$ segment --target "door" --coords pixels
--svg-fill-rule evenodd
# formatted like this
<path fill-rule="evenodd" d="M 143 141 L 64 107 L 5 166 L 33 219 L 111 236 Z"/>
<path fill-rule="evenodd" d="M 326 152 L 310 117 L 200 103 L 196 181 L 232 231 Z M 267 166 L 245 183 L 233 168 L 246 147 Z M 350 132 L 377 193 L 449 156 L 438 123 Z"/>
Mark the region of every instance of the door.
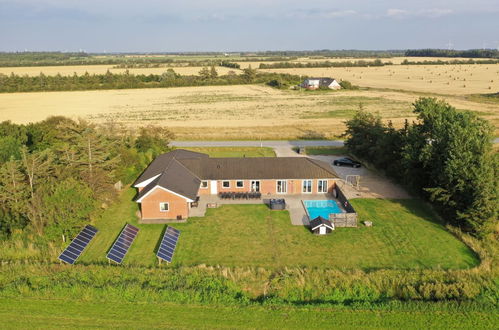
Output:
<path fill-rule="evenodd" d="M 319 234 L 321 235 L 325 235 L 326 233 L 326 227 L 323 226 L 318 229 L 320 229 Z"/>
<path fill-rule="evenodd" d="M 216 195 L 217 193 L 217 182 L 216 180 L 212 180 L 210 184 L 211 184 L 210 189 L 211 194 Z"/>
<path fill-rule="evenodd" d="M 252 182 L 251 180 L 251 191 L 254 192 L 260 192 L 260 181 L 253 180 Z"/>

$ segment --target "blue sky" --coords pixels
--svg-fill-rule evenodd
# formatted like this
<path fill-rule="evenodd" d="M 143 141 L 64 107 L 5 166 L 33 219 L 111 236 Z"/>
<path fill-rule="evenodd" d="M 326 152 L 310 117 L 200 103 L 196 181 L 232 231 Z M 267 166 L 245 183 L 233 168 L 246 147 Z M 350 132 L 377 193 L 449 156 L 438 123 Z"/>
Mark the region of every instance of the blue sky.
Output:
<path fill-rule="evenodd" d="M 119 0 L 0 0 L 0 51 L 47 50 L 100 52 L 153 51 L 234 51 L 340 49 L 396 49 L 419 48 L 447 48 L 449 43 L 455 49 L 483 48 L 499 48 L 499 0 L 429 0 L 407 1 L 383 0 L 360 1 L 284 0 L 204 0 L 200 1 L 184 0 L 143 0 L 139 1 Z"/>

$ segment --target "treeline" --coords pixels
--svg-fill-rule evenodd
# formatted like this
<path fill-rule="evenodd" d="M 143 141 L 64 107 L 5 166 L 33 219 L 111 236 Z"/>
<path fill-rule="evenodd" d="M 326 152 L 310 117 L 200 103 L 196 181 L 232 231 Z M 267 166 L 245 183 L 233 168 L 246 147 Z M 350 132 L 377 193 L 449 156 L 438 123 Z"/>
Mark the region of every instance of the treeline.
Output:
<path fill-rule="evenodd" d="M 301 62 L 281 62 L 268 64 L 260 63 L 259 68 L 262 69 L 269 69 L 292 68 L 318 68 L 341 67 L 378 67 L 386 65 L 392 65 L 392 62 L 384 62 L 379 59 L 372 61 L 358 60 L 360 61 L 338 61 L 308 62 L 305 63 Z"/>
<path fill-rule="evenodd" d="M 430 61 L 427 60 L 423 61 L 410 61 L 406 59 L 400 64 L 403 65 L 456 65 L 477 64 L 499 64 L 499 60 L 492 59 L 484 60 L 475 60 L 471 59 L 465 60 L 454 60 L 444 61 L 440 60 Z"/>
<path fill-rule="evenodd" d="M 167 130 L 154 127 L 144 128 L 137 132 L 130 132 L 111 126 L 96 126 L 82 121 L 78 122 L 62 117 L 52 117 L 42 122 L 26 125 L 17 125 L 7 121 L 0 123 L 0 239 L 10 236 L 16 229 L 39 237 L 33 241 L 50 241 L 59 240 L 63 237 L 73 236 L 86 224 L 114 200 L 116 193 L 112 185 L 119 181 L 125 184 L 130 183 L 147 165 L 155 156 L 168 150 L 168 143 L 173 135 Z"/>
<path fill-rule="evenodd" d="M 309 56 L 318 57 L 342 57 L 365 58 L 387 58 L 400 56 L 404 56 L 405 51 L 401 50 L 333 50 L 326 49 L 322 50 L 294 51 L 270 51 L 258 52 L 254 55 L 278 56 L 299 57 Z"/>
<path fill-rule="evenodd" d="M 445 102 L 430 98 L 421 98 L 414 103 L 414 112 L 419 120 L 412 124 L 406 123 L 404 128 L 397 130 L 390 124 L 383 124 L 380 116 L 360 111 L 351 120 L 347 121 L 347 139 L 345 143 L 349 151 L 361 159 L 366 161 L 383 170 L 390 176 L 408 187 L 415 193 L 430 201 L 441 217 L 450 224 L 478 236 L 484 236 L 493 231 L 497 225 L 499 201 L 499 157 L 492 149 L 492 127 L 487 121 L 468 111 L 460 112 Z"/>
<path fill-rule="evenodd" d="M 146 75 L 142 74 L 135 75 L 128 72 L 122 73 L 112 73 L 108 71 L 104 74 L 97 74 L 91 75 L 87 73 L 80 75 L 64 76 L 60 75 L 48 76 L 42 73 L 38 76 L 0 75 L 0 92 L 23 92 L 56 91 L 92 90 L 109 89 L 123 89 L 146 88 L 175 87 L 200 86 L 213 85 L 232 85 L 258 83 L 266 83 L 274 79 L 279 79 L 285 82 L 294 81 L 298 82 L 300 78 L 294 75 L 273 73 L 260 73 L 250 67 L 243 70 L 241 74 L 230 72 L 225 75 L 219 75 L 214 67 L 210 68 L 206 67 L 200 70 L 200 75 L 178 75 L 173 69 L 169 69 L 162 74 L 150 74 Z"/>
<path fill-rule="evenodd" d="M 221 61 L 219 64 L 220 66 L 225 67 L 237 69 L 240 69 L 240 65 L 238 63 L 226 61 Z"/>
<path fill-rule="evenodd" d="M 412 57 L 451 57 L 474 58 L 499 58 L 499 51 L 494 49 L 479 49 L 463 50 L 461 51 L 457 50 L 435 49 L 417 49 L 415 50 L 408 50 L 405 52 L 405 56 Z"/>

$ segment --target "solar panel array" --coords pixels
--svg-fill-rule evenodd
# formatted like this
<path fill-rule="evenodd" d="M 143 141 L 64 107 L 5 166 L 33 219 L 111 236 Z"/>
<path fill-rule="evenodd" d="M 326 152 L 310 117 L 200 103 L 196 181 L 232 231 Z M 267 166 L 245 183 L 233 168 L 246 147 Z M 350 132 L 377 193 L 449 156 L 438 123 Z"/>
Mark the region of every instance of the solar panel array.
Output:
<path fill-rule="evenodd" d="M 180 231 L 170 226 L 166 230 L 157 253 L 157 257 L 162 259 L 168 262 L 172 261 L 173 256 L 177 243 L 180 233 Z"/>
<path fill-rule="evenodd" d="M 86 225 L 80 232 L 71 242 L 65 250 L 59 255 L 58 259 L 69 264 L 74 264 L 79 257 L 90 242 L 94 237 L 98 231 L 97 228 L 90 225 Z"/>
<path fill-rule="evenodd" d="M 119 264 L 121 264 L 131 245 L 135 239 L 139 230 L 137 227 L 127 224 L 126 224 L 116 241 L 115 241 L 108 254 L 107 253 L 107 258 Z"/>

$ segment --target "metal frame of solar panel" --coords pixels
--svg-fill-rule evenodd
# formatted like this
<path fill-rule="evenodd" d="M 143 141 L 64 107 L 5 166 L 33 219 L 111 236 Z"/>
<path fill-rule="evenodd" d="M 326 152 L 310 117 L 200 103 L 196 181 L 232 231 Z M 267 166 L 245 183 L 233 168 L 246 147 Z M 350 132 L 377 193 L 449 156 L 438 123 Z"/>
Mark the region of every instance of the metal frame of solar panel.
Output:
<path fill-rule="evenodd" d="M 90 225 L 84 227 L 59 256 L 58 259 L 66 263 L 70 264 L 74 264 L 78 258 L 79 258 L 83 251 L 94 237 L 98 231 L 98 229 Z"/>
<path fill-rule="evenodd" d="M 170 226 L 166 230 L 157 253 L 157 257 L 166 261 L 170 263 L 172 262 L 173 255 L 177 244 L 180 233 L 180 231 Z"/>
<path fill-rule="evenodd" d="M 121 264 L 130 247 L 135 239 L 139 230 L 140 229 L 129 224 L 125 226 L 109 251 L 107 255 L 108 259 L 117 263 Z"/>

